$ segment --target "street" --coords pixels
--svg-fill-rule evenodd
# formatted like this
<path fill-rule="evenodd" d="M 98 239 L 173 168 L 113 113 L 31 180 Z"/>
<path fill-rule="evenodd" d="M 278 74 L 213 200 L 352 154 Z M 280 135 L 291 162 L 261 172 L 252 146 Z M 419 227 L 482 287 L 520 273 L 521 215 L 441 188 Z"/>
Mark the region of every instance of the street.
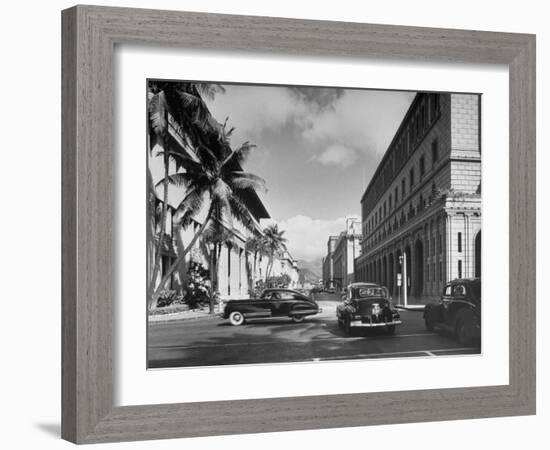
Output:
<path fill-rule="evenodd" d="M 453 336 L 426 331 L 421 311 L 401 311 L 402 325 L 398 326 L 395 335 L 386 335 L 383 330 L 370 330 L 352 337 L 348 336 L 338 326 L 335 312 L 339 299 L 337 294 L 314 294 L 323 311 L 319 315 L 308 317 L 305 322 L 297 324 L 285 319 L 262 319 L 250 320 L 240 326 L 232 326 L 229 322 L 218 317 L 208 317 L 192 320 L 180 320 L 161 322 L 150 322 L 148 326 L 148 352 L 149 368 L 181 367 L 238 364 L 272 363 L 377 358 L 430 357 L 480 353 L 480 346 L 465 347 L 459 344 Z"/>

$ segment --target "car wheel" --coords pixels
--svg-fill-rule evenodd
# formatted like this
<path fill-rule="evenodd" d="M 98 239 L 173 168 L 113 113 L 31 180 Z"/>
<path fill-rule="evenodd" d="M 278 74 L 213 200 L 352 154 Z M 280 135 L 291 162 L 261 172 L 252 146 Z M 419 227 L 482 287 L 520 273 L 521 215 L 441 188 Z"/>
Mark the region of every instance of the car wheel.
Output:
<path fill-rule="evenodd" d="M 465 345 L 463 344 L 468 344 L 470 341 L 467 331 L 466 323 L 463 319 L 459 319 L 455 327 L 455 334 L 459 343 Z"/>
<path fill-rule="evenodd" d="M 350 336 L 353 336 L 354 334 L 354 330 L 350 323 L 350 319 L 346 317 L 344 320 L 344 329 L 346 333 Z"/>
<path fill-rule="evenodd" d="M 292 319 L 294 323 L 301 323 L 305 320 L 305 316 L 298 314 L 293 316 L 292 315 Z"/>
<path fill-rule="evenodd" d="M 230 314 L 229 319 L 231 324 L 235 326 L 238 326 L 243 324 L 245 320 L 243 314 L 238 311 L 234 311 Z"/>
<path fill-rule="evenodd" d="M 395 332 L 396 326 L 394 325 L 388 325 L 387 328 L 387 334 L 391 335 L 395 334 Z"/>
<path fill-rule="evenodd" d="M 434 331 L 434 323 L 431 317 L 430 318 L 430 313 L 427 313 L 425 319 L 425 327 L 427 330 L 431 332 Z"/>

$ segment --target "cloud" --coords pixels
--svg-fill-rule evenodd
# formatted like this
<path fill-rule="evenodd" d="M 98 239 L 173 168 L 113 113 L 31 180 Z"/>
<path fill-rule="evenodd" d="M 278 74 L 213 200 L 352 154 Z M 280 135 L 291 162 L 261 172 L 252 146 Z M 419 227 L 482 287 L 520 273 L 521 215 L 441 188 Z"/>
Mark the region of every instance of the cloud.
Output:
<path fill-rule="evenodd" d="M 208 101 L 212 113 L 220 122 L 229 116 L 229 124 L 236 127 L 232 140 L 235 146 L 249 139 L 260 146 L 264 143 L 266 134 L 284 134 L 295 133 L 301 137 L 301 145 L 298 149 L 309 152 L 311 156 L 310 160 L 325 165 L 332 165 L 346 168 L 360 159 L 369 160 L 381 156 L 387 147 L 415 94 L 411 92 L 400 92 L 334 88 L 225 85 L 225 94 L 218 94 L 213 101 Z"/>
<path fill-rule="evenodd" d="M 323 148 L 327 145 L 338 145 L 344 147 L 358 149 L 360 153 L 379 156 L 385 151 L 414 96 L 414 93 L 359 90 L 346 90 L 344 95 L 340 96 L 333 104 L 331 108 L 322 110 L 308 121 L 308 125 L 303 130 L 303 138 L 315 144 L 317 148 Z"/>
<path fill-rule="evenodd" d="M 225 94 L 218 94 L 214 100 L 207 100 L 208 106 L 216 120 L 223 122 L 228 116 L 230 125 L 236 128 L 231 142 L 236 145 L 246 140 L 253 140 L 256 144 L 264 131 L 269 130 L 275 131 L 290 123 L 303 127 L 305 118 L 309 117 L 310 107 L 302 96 L 294 94 L 291 90 L 279 87 L 269 86 L 225 85 Z"/>
<path fill-rule="evenodd" d="M 288 248 L 293 257 L 297 259 L 314 260 L 326 255 L 327 247 L 327 242 L 330 235 L 337 235 L 345 229 L 345 217 L 330 220 L 320 219 L 316 219 L 303 215 L 296 215 L 286 220 L 278 221 L 279 229 L 285 230 L 285 236 L 288 240 Z"/>
<path fill-rule="evenodd" d="M 350 166 L 358 160 L 358 153 L 355 149 L 337 144 L 333 144 L 324 149 L 324 150 L 313 158 L 315 160 L 324 165 L 333 165 L 345 168 Z"/>

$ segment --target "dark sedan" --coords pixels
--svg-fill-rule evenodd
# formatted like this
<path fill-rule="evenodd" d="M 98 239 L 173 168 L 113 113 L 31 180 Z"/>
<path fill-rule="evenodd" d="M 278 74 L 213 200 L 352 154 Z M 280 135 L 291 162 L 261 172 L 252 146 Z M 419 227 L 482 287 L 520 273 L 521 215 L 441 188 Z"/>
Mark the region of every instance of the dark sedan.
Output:
<path fill-rule="evenodd" d="M 222 315 L 223 319 L 229 319 L 232 325 L 242 325 L 246 319 L 257 318 L 284 317 L 290 318 L 297 323 L 303 322 L 306 317 L 319 313 L 321 310 L 315 301 L 303 294 L 295 290 L 279 288 L 265 289 L 259 298 L 255 298 L 243 300 L 232 300 L 227 302 Z"/>
<path fill-rule="evenodd" d="M 373 283 L 352 283 L 346 288 L 344 302 L 338 306 L 336 310 L 338 325 L 344 328 L 347 333 L 351 335 L 356 329 L 383 328 L 390 334 L 395 333 L 395 327 L 401 324 L 400 315 L 398 311 L 392 306 L 387 288 Z"/>
<path fill-rule="evenodd" d="M 426 328 L 432 332 L 435 328 L 450 332 L 454 334 L 459 342 L 463 344 L 467 344 L 479 339 L 481 334 L 481 282 L 480 278 L 474 278 L 470 279 L 457 279 L 447 283 L 444 289 L 442 297 L 438 303 L 426 305 L 424 312 L 424 317 Z"/>

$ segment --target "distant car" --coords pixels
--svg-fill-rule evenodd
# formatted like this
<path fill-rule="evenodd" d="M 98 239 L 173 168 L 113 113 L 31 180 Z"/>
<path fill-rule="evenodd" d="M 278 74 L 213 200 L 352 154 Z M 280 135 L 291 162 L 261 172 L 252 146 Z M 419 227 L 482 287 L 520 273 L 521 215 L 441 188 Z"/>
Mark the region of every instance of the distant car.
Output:
<path fill-rule="evenodd" d="M 352 283 L 346 289 L 346 294 L 345 298 L 341 304 L 337 306 L 336 313 L 339 326 L 344 328 L 347 333 L 351 335 L 355 330 L 360 329 L 384 328 L 388 334 L 393 334 L 397 325 L 402 323 L 399 312 L 392 305 L 387 288 L 373 283 Z"/>
<path fill-rule="evenodd" d="M 461 344 L 468 344 L 480 338 L 481 334 L 481 282 L 480 278 L 472 278 L 470 279 L 456 279 L 446 284 L 441 298 L 438 303 L 428 304 L 424 310 L 424 319 L 427 330 L 432 331 L 436 328 L 442 330 L 453 333 Z"/>
<path fill-rule="evenodd" d="M 307 316 L 315 315 L 321 311 L 317 303 L 307 296 L 295 290 L 279 288 L 265 289 L 259 298 L 255 298 L 243 300 L 231 300 L 226 303 L 222 317 L 229 320 L 231 324 L 236 326 L 241 325 L 248 319 L 257 318 L 282 317 L 287 317 L 298 323 L 303 322 Z"/>
<path fill-rule="evenodd" d="M 330 288 L 326 289 L 326 292 L 329 293 L 333 294 L 336 293 L 336 289 L 332 287 L 328 287 Z"/>

